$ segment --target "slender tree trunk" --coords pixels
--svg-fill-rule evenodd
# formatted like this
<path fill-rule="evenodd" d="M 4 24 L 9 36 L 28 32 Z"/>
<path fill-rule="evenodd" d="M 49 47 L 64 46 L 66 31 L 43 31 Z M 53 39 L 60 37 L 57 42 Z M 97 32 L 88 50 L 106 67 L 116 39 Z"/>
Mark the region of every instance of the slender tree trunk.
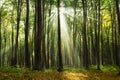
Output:
<path fill-rule="evenodd" d="M 33 42 L 34 46 L 34 56 L 36 52 L 36 37 L 37 29 L 36 31 L 37 23 L 37 4 L 36 0 L 35 0 L 34 5 L 35 3 L 35 7 L 34 20 L 34 26 L 33 30 L 34 34 L 34 44 Z M 32 54 L 32 63 L 33 67 L 31 68 L 35 69 L 36 67 L 35 62 L 35 58 Z"/>
<path fill-rule="evenodd" d="M 2 21 L 1 12 L 1 8 L 0 10 L 0 67 L 2 64 L 2 55 L 1 51 L 2 41 L 1 30 L 2 32 L 1 27 Z"/>
<path fill-rule="evenodd" d="M 93 27 L 92 23 L 92 19 L 90 19 L 90 30 L 91 42 L 91 54 L 95 53 L 94 52 L 94 47 L 93 34 L 93 30 L 92 25 Z M 92 58 L 91 62 L 94 66 L 94 56 L 92 54 Z"/>
<path fill-rule="evenodd" d="M 112 36 L 111 34 L 112 38 L 112 55 L 111 56 L 112 60 L 112 64 L 115 65 L 115 54 L 114 56 L 115 50 L 115 39 L 114 35 L 115 31 L 114 26 L 115 22 L 114 18 L 115 20 L 115 16 L 114 12 L 115 14 L 114 8 L 111 8 L 110 12 L 111 18 L 111 20 L 112 24 L 111 22 L 112 30 Z"/>
<path fill-rule="evenodd" d="M 118 20 L 118 45 L 120 45 L 120 9 L 119 9 L 119 0 L 115 0 L 116 1 L 116 14 L 117 14 L 117 20 Z M 118 51 L 118 53 L 115 55 L 118 56 L 116 60 L 117 60 L 116 62 L 117 62 L 117 66 L 119 66 L 119 69 L 120 69 L 120 61 L 119 60 L 120 60 L 120 52 Z M 120 49 L 120 47 L 118 46 L 118 50 Z M 120 70 L 119 70 L 119 74 L 120 74 Z M 118 59 L 118 60 L 117 59 Z"/>
<path fill-rule="evenodd" d="M 83 28 L 82 32 L 83 34 L 83 56 L 84 58 L 83 62 L 85 63 L 83 63 L 86 68 L 88 69 L 89 65 L 88 61 L 89 63 L 88 58 L 88 53 L 87 42 L 86 33 L 86 29 L 87 15 L 87 1 L 86 0 L 82 0 L 83 10 Z"/>
<path fill-rule="evenodd" d="M 94 46 L 94 55 L 93 53 L 94 57 L 95 61 L 94 60 L 96 66 L 97 64 L 97 26 L 98 28 L 97 23 L 97 8 L 96 4 L 95 4 L 94 9 L 95 9 L 94 19 L 95 17 L 94 24 L 94 29 L 95 35 L 94 33 L 95 38 L 94 41 L 95 39 Z M 97 3 L 95 2 L 94 3 Z"/>
<path fill-rule="evenodd" d="M 42 30 L 43 28 L 42 33 L 42 67 L 45 68 L 47 67 L 46 52 L 46 47 L 45 43 L 46 39 L 45 35 L 46 31 L 46 27 L 45 22 L 46 22 L 46 18 L 45 11 L 46 13 L 45 8 L 45 2 L 47 0 L 45 0 L 43 1 L 42 2 L 42 28 L 43 26 Z"/>
<path fill-rule="evenodd" d="M 30 55 L 29 48 L 28 41 L 29 27 L 29 0 L 26 0 L 26 18 L 25 31 L 25 66 L 29 68 L 30 68 Z"/>
<path fill-rule="evenodd" d="M 14 59 L 13 66 L 16 66 L 18 61 L 18 42 L 19 32 L 19 28 L 20 24 L 19 26 L 20 22 L 21 13 L 22 1 L 23 0 L 18 0 L 18 1 L 17 5 L 18 3 L 17 8 L 17 29 L 16 34 L 16 38 L 15 42 L 16 40 L 15 48 Z"/>
<path fill-rule="evenodd" d="M 55 39 L 54 36 L 55 38 L 54 33 L 55 35 L 54 31 L 52 31 L 51 36 L 53 36 L 51 42 L 52 46 L 51 44 L 51 50 L 50 48 L 51 52 L 50 50 L 51 54 L 51 67 L 54 67 L 55 65 L 55 49 L 54 51 L 55 48 L 54 43 Z"/>
<path fill-rule="evenodd" d="M 119 0 L 115 0 L 116 2 L 116 11 L 118 23 L 118 32 L 120 36 L 120 13 L 119 4 Z"/>
<path fill-rule="evenodd" d="M 13 62 L 13 60 L 14 56 L 13 58 L 14 54 L 14 27 L 13 29 L 14 25 L 14 21 L 13 18 L 14 20 L 14 15 L 13 10 L 14 12 L 14 6 L 13 9 L 11 17 L 11 21 L 12 33 L 12 37 L 11 35 L 12 38 L 11 43 L 12 41 L 12 46 L 11 59 L 11 66 Z"/>
<path fill-rule="evenodd" d="M 119 53 L 120 55 L 120 49 L 119 51 L 120 47 L 119 48 L 120 44 L 120 13 L 119 4 L 119 0 L 115 0 L 116 2 L 116 11 L 118 23 L 118 55 L 116 56 L 120 56 Z M 117 60 L 118 64 L 118 65 L 120 69 L 120 61 L 119 63 L 120 57 L 118 57 L 118 62 Z M 120 75 L 120 70 L 119 73 Z"/>
<path fill-rule="evenodd" d="M 49 4 L 50 2 L 49 9 L 49 17 L 48 22 L 47 35 L 47 68 L 49 68 L 49 63 L 50 51 L 50 36 L 49 38 L 50 32 L 50 22 L 51 10 L 53 2 L 53 0 L 50 0 Z"/>
<path fill-rule="evenodd" d="M 100 70 L 100 0 L 98 0 L 98 29 L 97 33 L 98 31 L 97 38 L 97 69 Z"/>
<path fill-rule="evenodd" d="M 37 23 L 36 27 L 35 31 L 36 29 L 36 31 L 35 35 L 36 33 L 35 37 L 36 35 L 35 40 L 35 49 L 34 47 L 35 51 L 35 61 L 34 70 L 42 70 L 43 66 L 42 68 L 41 64 L 42 66 L 41 61 L 41 40 L 42 34 L 41 36 L 42 32 L 42 18 L 41 5 L 41 0 L 36 0 L 37 7 L 36 5 L 37 10 L 36 8 L 37 12 L 36 10 L 37 13 L 36 18 L 37 16 L 36 20 L 37 18 L 36 23 Z"/>
<path fill-rule="evenodd" d="M 76 43 L 75 39 L 76 41 L 76 35 L 77 27 L 76 29 L 77 25 L 76 27 L 76 20 L 77 22 L 76 17 L 76 12 L 77 14 L 76 9 L 78 0 L 74 0 L 74 6 L 75 4 L 74 9 L 74 15 L 73 28 L 73 47 L 75 51 Z"/>
<path fill-rule="evenodd" d="M 57 4 L 58 10 L 57 8 L 58 12 L 58 60 L 59 58 L 58 62 L 59 66 L 58 64 L 58 71 L 62 71 L 63 69 L 62 54 L 61 51 L 61 34 L 60 21 L 60 0 L 56 0 L 58 1 Z"/>
<path fill-rule="evenodd" d="M 74 55 L 72 55 L 72 62 L 75 63 L 76 61 L 76 53 L 77 55 L 76 50 L 76 42 L 77 30 L 77 23 L 76 20 L 77 22 L 76 17 L 77 10 L 76 12 L 77 4 L 78 0 L 74 0 L 73 4 L 74 2 L 74 17 L 73 21 L 74 19 L 73 24 L 73 51 Z M 76 64 L 73 64 L 73 66 L 76 66 Z"/>
<path fill-rule="evenodd" d="M 117 33 L 117 29 L 115 26 L 115 63 L 118 67 L 119 66 L 119 62 L 118 49 L 118 45 L 117 41 L 118 43 Z M 116 24 L 114 25 L 116 26 Z"/>
<path fill-rule="evenodd" d="M 93 29 L 95 29 L 94 26 L 96 27 L 96 20 L 91 19 L 90 20 L 90 29 L 91 43 L 91 53 L 92 57 L 91 55 L 92 61 L 90 62 L 94 65 L 96 65 L 96 54 L 95 49 L 96 51 L 95 47 L 95 43 L 94 32 L 97 32 Z M 95 19 L 96 19 L 96 15 L 94 10 L 96 10 L 95 7 L 94 3 L 96 3 L 91 1 L 92 11 L 92 17 Z"/>
<path fill-rule="evenodd" d="M 3 35 L 4 41 L 4 52 L 3 61 L 4 61 L 3 65 L 7 65 L 6 60 L 7 55 L 6 57 L 7 53 L 6 55 L 6 45 L 7 41 L 6 36 L 6 28 L 4 28 L 4 35 L 3 33 L 4 37 Z"/>

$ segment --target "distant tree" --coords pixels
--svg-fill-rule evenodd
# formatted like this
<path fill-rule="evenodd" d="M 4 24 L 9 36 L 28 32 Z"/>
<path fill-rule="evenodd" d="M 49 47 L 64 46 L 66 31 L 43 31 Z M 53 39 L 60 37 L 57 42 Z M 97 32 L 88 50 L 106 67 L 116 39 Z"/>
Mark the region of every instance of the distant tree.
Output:
<path fill-rule="evenodd" d="M 97 55 L 97 69 L 100 70 L 100 0 L 98 0 L 98 25 L 97 36 L 96 40 L 97 38 L 96 42 L 97 52 L 96 51 Z"/>
<path fill-rule="evenodd" d="M 115 14 L 115 8 L 111 7 L 111 12 L 110 10 L 111 18 L 112 24 L 111 22 L 112 30 L 112 53 L 113 57 L 112 55 L 113 59 L 113 64 L 119 63 L 118 62 L 118 55 L 117 57 L 118 52 L 117 43 L 116 44 L 117 40 L 117 37 L 116 32 L 117 34 L 116 30 L 117 32 L 115 25 L 115 19 L 116 15 L 115 17 L 116 12 Z"/>
<path fill-rule="evenodd" d="M 91 64 L 95 65 L 96 63 L 96 58 L 95 47 L 95 43 L 94 38 L 95 40 L 94 35 L 93 31 L 94 32 L 95 32 L 95 28 L 94 27 L 96 24 L 96 20 L 93 20 L 97 18 L 94 17 L 96 17 L 95 10 L 95 4 L 94 3 L 96 2 L 92 1 L 91 2 L 91 7 L 92 11 L 91 9 L 91 15 L 94 19 L 91 19 L 90 17 L 90 30 L 91 44 L 91 55 L 92 59 L 91 57 L 92 61 L 91 59 Z"/>
<path fill-rule="evenodd" d="M 17 3 L 17 24 L 16 33 L 15 44 L 15 48 L 14 57 L 12 63 L 13 66 L 16 66 L 17 65 L 18 57 L 18 43 L 19 31 L 20 23 L 21 13 L 22 7 L 21 9 L 22 5 L 22 0 L 18 0 Z"/>
<path fill-rule="evenodd" d="M 54 35 L 55 33 L 53 29 L 51 33 L 52 38 L 51 43 L 52 44 L 50 48 L 50 54 L 51 52 L 50 56 L 51 62 L 51 67 L 54 67 L 55 65 L 55 36 Z"/>
<path fill-rule="evenodd" d="M 14 51 L 14 8 L 13 6 L 13 11 L 11 11 L 11 26 L 12 30 L 11 37 L 12 49 L 11 54 L 11 66 L 13 62 L 12 61 L 13 61 Z"/>
<path fill-rule="evenodd" d="M 50 51 L 50 19 L 49 20 L 48 18 L 48 22 L 47 33 L 47 68 L 49 68 L 49 63 L 50 65 L 49 61 Z M 51 14 L 51 10 L 52 12 L 51 8 L 52 10 L 53 0 L 50 0 L 49 3 L 49 9 L 48 14 L 49 16 L 48 17 L 50 18 Z"/>
<path fill-rule="evenodd" d="M 6 49 L 7 39 L 6 34 L 7 36 L 6 32 L 7 34 L 6 29 L 5 27 L 3 31 L 5 33 L 3 33 L 4 45 L 4 50 L 2 58 L 3 61 L 2 62 L 3 65 L 7 65 L 5 64 L 6 62 L 4 61 L 6 61 L 5 57 L 7 56 L 6 53 Z"/>
<path fill-rule="evenodd" d="M 77 18 L 76 14 L 77 14 L 76 8 L 77 9 L 78 0 L 74 0 L 73 3 L 74 3 L 73 7 L 74 5 L 73 9 L 74 7 L 74 15 L 73 28 L 73 52 L 75 52 L 74 54 L 78 54 L 76 52 L 76 44 L 77 30 L 77 21 L 76 16 Z M 76 57 L 77 56 L 73 55 L 73 58 L 72 56 L 73 64 L 76 60 Z M 75 66 L 76 65 L 74 65 L 74 66 Z"/>
<path fill-rule="evenodd" d="M 2 41 L 1 30 L 2 32 L 1 28 L 2 20 L 2 16 L 1 12 L 2 14 L 1 9 L 0 7 L 0 67 L 2 64 L 1 65 L 2 61 L 2 53 L 1 53 Z"/>
<path fill-rule="evenodd" d="M 46 13 L 45 15 L 46 9 L 46 5 L 45 7 L 46 3 L 45 4 L 46 0 L 43 0 L 42 3 L 42 34 L 41 32 L 42 36 L 42 59 L 41 57 L 42 61 L 42 65 L 40 65 L 44 68 L 47 68 L 47 61 L 46 57 L 47 59 L 46 52 L 46 47 L 45 43 L 46 39 L 45 32 L 46 34 Z"/>

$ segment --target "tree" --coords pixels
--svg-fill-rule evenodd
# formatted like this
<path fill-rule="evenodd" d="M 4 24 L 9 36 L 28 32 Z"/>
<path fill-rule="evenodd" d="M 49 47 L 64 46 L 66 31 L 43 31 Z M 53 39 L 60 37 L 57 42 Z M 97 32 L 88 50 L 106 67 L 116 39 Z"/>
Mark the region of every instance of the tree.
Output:
<path fill-rule="evenodd" d="M 2 41 L 1 30 L 2 32 L 1 28 L 2 20 L 1 7 L 0 10 L 0 67 L 2 64 L 1 65 L 2 61 L 2 55 L 1 51 Z"/>
<path fill-rule="evenodd" d="M 96 42 L 97 52 L 97 69 L 100 70 L 100 0 L 98 0 L 98 29 L 97 33 L 98 31 L 97 36 L 97 42 L 96 40 L 97 44 Z"/>
<path fill-rule="evenodd" d="M 49 62 L 50 50 L 50 39 L 49 41 L 50 37 L 49 38 L 50 34 L 50 18 L 49 20 L 48 18 L 48 22 L 47 35 L 47 68 L 49 68 Z M 48 10 L 49 14 L 48 12 L 49 17 L 49 19 L 51 15 L 52 3 L 53 5 L 53 0 L 50 0 L 49 3 L 49 12 Z"/>
<path fill-rule="evenodd" d="M 62 71 L 63 69 L 62 57 L 61 48 L 61 34 L 60 21 L 60 0 L 57 0 L 57 8 L 58 14 L 57 12 L 58 16 L 58 71 Z"/>
<path fill-rule="evenodd" d="M 44 68 L 47 68 L 47 64 L 46 55 L 46 47 L 45 43 L 46 39 L 45 35 L 46 31 L 46 23 L 45 25 L 46 19 L 46 15 L 45 14 L 46 10 L 44 9 L 46 9 L 45 4 L 46 0 L 42 1 L 42 34 L 41 32 L 42 36 L 42 59 L 41 57 L 42 65 L 40 65 Z"/>
<path fill-rule="evenodd" d="M 16 66 L 17 65 L 18 57 L 18 41 L 19 33 L 20 21 L 21 13 L 22 7 L 21 9 L 22 5 L 22 0 L 18 0 L 17 7 L 17 23 L 16 36 L 15 40 L 16 44 L 15 42 L 15 48 L 14 59 L 12 63 L 13 66 Z"/>
<path fill-rule="evenodd" d="M 12 12 L 11 10 L 11 23 L 12 31 L 11 35 L 12 39 L 11 41 L 12 45 L 12 49 L 11 58 L 11 66 L 13 62 L 14 50 L 14 12 L 13 12 L 14 11 L 14 7 L 13 6 L 13 10 Z"/>
<path fill-rule="evenodd" d="M 120 36 L 120 13 L 119 4 L 119 0 L 115 0 L 116 2 L 116 11 L 118 23 L 118 32 Z"/>
<path fill-rule="evenodd" d="M 29 27 L 29 0 L 26 0 L 26 18 L 25 31 L 25 63 L 26 67 L 30 68 L 30 55 L 29 48 L 28 41 Z"/>
<path fill-rule="evenodd" d="M 120 13 L 119 4 L 119 0 L 115 0 L 116 4 L 116 11 L 118 24 L 118 47 L 120 44 Z M 118 60 L 116 60 L 117 62 L 117 66 L 119 66 L 120 68 L 120 64 L 119 59 L 120 57 L 117 57 Z M 119 53 L 115 56 L 119 56 L 120 50 L 119 49 Z M 120 76 L 120 72 L 119 70 L 119 74 Z M 120 49 L 120 47 L 117 48 Z"/>
<path fill-rule="evenodd" d="M 73 28 L 73 52 L 75 52 L 74 54 L 78 54 L 76 52 L 76 44 L 77 30 L 77 21 L 76 23 L 77 20 L 76 19 L 77 15 L 76 17 L 77 10 L 76 12 L 78 1 L 79 0 L 75 0 L 73 1 L 74 5 L 74 15 Z M 73 56 L 73 62 L 77 61 L 76 60 L 76 56 L 74 55 Z"/>
<path fill-rule="evenodd" d="M 36 4 L 35 2 L 36 6 L 36 14 L 35 18 L 36 16 L 36 21 L 35 26 L 36 24 L 35 29 L 35 34 L 34 32 L 35 36 L 35 42 L 34 46 L 35 48 L 34 47 L 35 51 L 35 59 L 34 68 L 32 69 L 37 70 L 42 70 L 42 68 L 41 64 L 42 66 L 41 61 L 41 44 L 42 30 L 42 14 L 41 10 L 42 12 L 41 7 L 41 0 L 36 0 Z"/>
<path fill-rule="evenodd" d="M 88 58 L 88 50 L 87 45 L 86 32 L 86 28 L 87 14 L 87 1 L 86 0 L 82 0 L 83 10 L 83 26 L 82 30 L 83 38 L 83 53 L 84 61 L 83 59 L 83 64 L 88 70 L 89 64 L 88 61 L 89 63 Z"/>

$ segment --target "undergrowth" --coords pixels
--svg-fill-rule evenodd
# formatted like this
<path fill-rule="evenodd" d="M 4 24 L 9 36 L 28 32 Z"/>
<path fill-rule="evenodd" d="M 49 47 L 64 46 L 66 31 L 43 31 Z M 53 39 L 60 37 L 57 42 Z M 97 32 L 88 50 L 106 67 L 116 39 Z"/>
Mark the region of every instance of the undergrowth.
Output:
<path fill-rule="evenodd" d="M 63 72 L 59 72 L 55 69 L 57 68 L 46 69 L 43 71 L 37 71 L 31 70 L 27 68 L 23 68 L 17 67 L 6 66 L 0 67 L 0 80 L 107 80 L 105 79 L 112 80 L 120 80 L 120 76 L 118 76 L 117 77 L 116 72 L 118 72 L 118 67 L 114 66 L 101 66 L 101 71 L 98 71 L 96 70 L 97 68 L 98 67 L 93 65 L 89 67 L 89 70 L 87 70 L 84 68 L 68 67 L 64 66 L 64 68 Z"/>

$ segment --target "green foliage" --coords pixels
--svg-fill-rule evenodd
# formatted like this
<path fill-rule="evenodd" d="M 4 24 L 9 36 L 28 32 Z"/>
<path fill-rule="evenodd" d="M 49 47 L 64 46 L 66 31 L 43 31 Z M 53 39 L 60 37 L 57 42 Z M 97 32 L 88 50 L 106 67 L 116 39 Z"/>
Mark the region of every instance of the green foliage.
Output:
<path fill-rule="evenodd" d="M 119 80 L 120 78 L 120 76 L 116 75 L 115 73 L 107 72 L 94 72 L 96 71 L 92 72 L 89 71 L 85 72 L 69 72 L 71 71 L 67 72 L 66 71 L 64 72 L 60 72 L 60 73 L 55 71 L 47 72 L 32 71 L 28 72 L 20 73 L 11 73 L 5 72 L 7 73 L 0 72 L 0 80 L 107 80 L 105 79 L 112 80 Z M 74 68 L 72 69 L 76 70 L 78 69 Z"/>
<path fill-rule="evenodd" d="M 109 65 L 107 66 L 101 66 L 101 70 L 105 72 L 105 71 L 109 71 L 116 72 L 118 71 L 118 67 L 117 66 L 113 66 Z"/>
<path fill-rule="evenodd" d="M 15 67 L 10 66 L 6 66 L 0 67 L 0 80 L 41 80 L 39 79 L 44 80 L 82 80 L 80 79 L 85 80 L 107 80 L 105 79 L 114 80 L 119 80 L 120 78 L 120 77 L 116 75 L 117 74 L 110 71 L 116 71 L 117 69 L 117 67 L 115 66 L 101 66 L 101 70 L 105 72 L 96 71 L 98 72 L 94 71 L 90 71 L 93 69 L 95 70 L 97 66 L 92 65 L 90 68 L 90 70 L 87 70 L 84 68 L 68 67 L 64 66 L 64 71 L 60 73 L 56 71 L 55 72 L 55 68 L 53 68 L 40 72 L 42 71 L 32 71 L 26 68 L 19 68 L 19 66 Z M 110 72 L 107 72 L 108 71 Z"/>
<path fill-rule="evenodd" d="M 109 65 L 105 66 L 101 66 L 103 65 L 99 66 L 101 67 L 101 71 L 106 72 L 110 71 L 111 72 L 118 72 L 119 68 L 116 66 Z M 90 65 L 90 70 L 94 70 L 97 69 L 97 66 L 93 65 L 91 67 Z"/>
<path fill-rule="evenodd" d="M 26 68 L 21 68 L 18 66 L 14 67 L 10 66 L 2 66 L 4 67 L 0 67 L 0 80 L 21 80 L 25 79 L 26 80 L 27 77 L 27 80 L 31 78 L 32 77 L 33 77 L 34 70 L 32 74 L 32 71 L 30 74 L 30 69 Z"/>
<path fill-rule="evenodd" d="M 0 68 L 0 72 L 4 72 L 13 73 L 22 73 L 30 70 L 26 68 L 22 68 L 10 66 L 3 66 L 1 67 Z"/>
<path fill-rule="evenodd" d="M 1 12 L 1 16 L 3 16 L 7 15 L 8 12 L 6 10 L 2 9 L 0 10 Z"/>

